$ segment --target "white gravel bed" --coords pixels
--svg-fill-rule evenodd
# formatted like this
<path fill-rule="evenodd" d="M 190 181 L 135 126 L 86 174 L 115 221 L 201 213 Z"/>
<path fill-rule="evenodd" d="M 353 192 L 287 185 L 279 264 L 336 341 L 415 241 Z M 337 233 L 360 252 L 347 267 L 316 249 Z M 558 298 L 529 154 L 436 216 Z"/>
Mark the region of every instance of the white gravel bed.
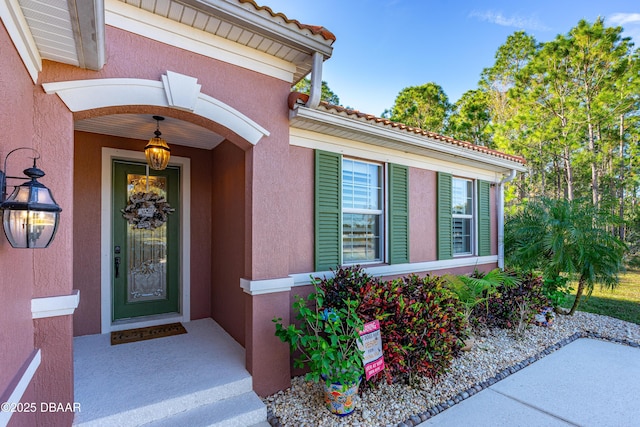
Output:
<path fill-rule="evenodd" d="M 514 371 L 537 360 L 543 351 L 555 345 L 559 347 L 576 338 L 576 334 L 593 333 L 614 341 L 640 344 L 640 325 L 604 316 L 576 311 L 575 316 L 557 316 L 552 327 L 542 327 L 531 325 L 521 338 L 517 338 L 509 331 L 498 329 L 484 332 L 484 336 L 477 336 L 474 348 L 453 361 L 448 373 L 436 382 L 420 378 L 413 387 L 402 385 L 382 385 L 377 389 L 363 393 L 353 414 L 343 418 L 331 414 L 324 406 L 321 385 L 305 381 L 303 377 L 295 377 L 290 388 L 263 399 L 268 408 L 271 425 L 294 426 L 413 426 L 429 417 L 429 410 L 434 414 L 456 403 L 509 374 L 505 369 L 515 367 Z"/>

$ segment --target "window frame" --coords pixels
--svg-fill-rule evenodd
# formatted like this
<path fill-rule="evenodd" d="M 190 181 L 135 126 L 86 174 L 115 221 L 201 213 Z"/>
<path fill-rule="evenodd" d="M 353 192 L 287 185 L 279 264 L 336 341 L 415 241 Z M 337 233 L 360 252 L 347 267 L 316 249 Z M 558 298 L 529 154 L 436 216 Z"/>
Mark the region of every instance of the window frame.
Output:
<path fill-rule="evenodd" d="M 476 234 L 477 234 L 477 207 L 476 180 L 462 177 L 452 176 L 451 179 L 451 215 L 452 227 L 451 232 L 452 246 L 451 248 L 453 257 L 462 257 L 473 256 L 478 253 Z M 471 207 L 471 214 L 464 214 L 454 213 L 454 192 L 453 190 L 455 181 L 463 181 L 468 184 L 466 186 L 468 190 L 470 186 L 470 196 L 467 192 L 466 197 Z M 456 219 L 469 219 L 469 252 L 456 252 L 456 249 L 454 233 L 454 223 Z"/>
<path fill-rule="evenodd" d="M 340 187 L 341 209 L 340 252 L 341 266 L 380 264 L 387 262 L 388 247 L 387 210 L 388 199 L 387 164 L 379 162 L 346 156 L 342 156 L 341 161 L 341 180 Z M 379 174 L 379 203 L 380 209 L 346 208 L 344 204 L 344 166 L 346 161 L 377 166 Z M 353 214 L 374 215 L 378 215 L 378 249 L 379 253 L 375 260 L 364 260 L 346 261 L 344 254 L 345 241 L 344 224 L 344 214 Z"/>

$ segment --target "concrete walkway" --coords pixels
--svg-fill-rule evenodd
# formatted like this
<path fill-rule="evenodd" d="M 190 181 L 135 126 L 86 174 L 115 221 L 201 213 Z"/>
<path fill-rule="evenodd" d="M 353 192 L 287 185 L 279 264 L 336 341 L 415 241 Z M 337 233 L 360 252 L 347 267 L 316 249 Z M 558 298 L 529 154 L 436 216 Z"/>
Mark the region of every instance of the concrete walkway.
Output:
<path fill-rule="evenodd" d="M 613 343 L 590 339 L 578 339 L 555 352 L 424 422 L 419 426 L 511 426 L 598 426 L 627 427 L 640 426 L 640 349 Z"/>

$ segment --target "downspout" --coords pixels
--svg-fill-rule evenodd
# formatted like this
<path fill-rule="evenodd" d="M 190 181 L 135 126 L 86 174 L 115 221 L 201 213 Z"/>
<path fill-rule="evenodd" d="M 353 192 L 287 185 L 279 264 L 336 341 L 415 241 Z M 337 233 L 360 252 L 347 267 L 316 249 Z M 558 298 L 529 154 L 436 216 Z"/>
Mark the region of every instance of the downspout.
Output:
<path fill-rule="evenodd" d="M 311 84 L 309 98 L 305 105 L 305 107 L 312 109 L 316 109 L 320 103 L 321 97 L 322 79 L 322 75 L 323 55 L 318 52 L 314 52 L 313 57 L 311 77 Z"/>
<path fill-rule="evenodd" d="M 498 187 L 497 207 L 498 215 L 498 266 L 500 269 L 504 269 L 504 184 L 511 181 L 515 178 L 517 171 L 514 169 L 512 169 L 509 175 L 504 178 L 499 182 Z"/>

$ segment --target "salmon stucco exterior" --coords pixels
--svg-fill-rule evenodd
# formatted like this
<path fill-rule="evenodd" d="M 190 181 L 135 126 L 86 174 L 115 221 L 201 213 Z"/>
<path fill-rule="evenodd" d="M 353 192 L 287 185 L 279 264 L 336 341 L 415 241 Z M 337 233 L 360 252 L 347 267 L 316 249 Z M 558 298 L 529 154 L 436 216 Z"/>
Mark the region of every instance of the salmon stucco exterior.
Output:
<path fill-rule="evenodd" d="M 0 168 L 9 152 L 21 146 L 37 150 L 45 184 L 63 210 L 54 242 L 46 249 L 16 249 L 0 238 L 0 400 L 17 407 L 22 403 L 72 405 L 77 402 L 74 385 L 74 339 L 170 323 L 211 319 L 244 349 L 244 364 L 255 393 L 263 397 L 290 386 L 291 370 L 289 348 L 274 336 L 273 317 L 290 320 L 293 296 L 310 292 L 310 276 L 328 275 L 339 265 L 361 264 L 369 273 L 386 278 L 415 273 L 469 272 L 502 266 L 503 184 L 525 168 L 523 159 L 319 101 L 323 62 L 331 58 L 335 36 L 323 27 L 302 24 L 251 0 L 181 1 L 92 0 L 55 6 L 44 0 L 0 1 L 0 126 Z M 155 235 L 119 226 L 131 193 L 152 182 L 175 209 Z M 0 426 L 72 426 L 75 411 L 6 411 L 2 408 Z M 146 169 L 144 149 L 156 129 L 172 148 L 169 166 L 165 172 Z M 11 178 L 31 165 L 31 150 L 18 150 L 8 160 L 4 171 Z M 292 86 L 309 74 L 313 83 L 310 96 L 291 92 Z M 9 178 L 9 188 L 21 181 Z"/>

